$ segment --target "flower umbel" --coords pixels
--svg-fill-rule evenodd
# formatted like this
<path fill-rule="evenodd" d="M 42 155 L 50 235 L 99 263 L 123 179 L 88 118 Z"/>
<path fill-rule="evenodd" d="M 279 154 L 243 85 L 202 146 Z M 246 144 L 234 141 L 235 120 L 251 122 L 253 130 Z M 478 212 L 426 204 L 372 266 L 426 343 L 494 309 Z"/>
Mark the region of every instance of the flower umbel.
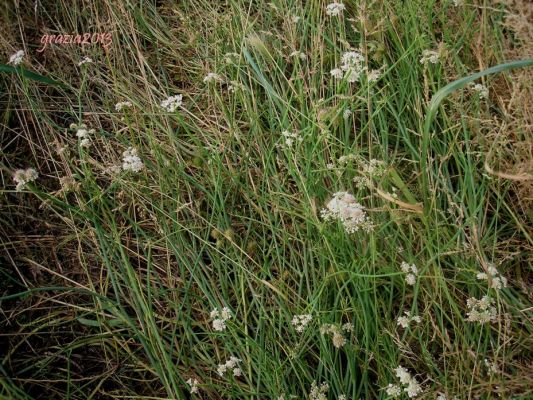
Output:
<path fill-rule="evenodd" d="M 20 191 L 30 182 L 34 181 L 38 178 L 38 174 L 36 170 L 32 168 L 28 168 L 24 170 L 20 169 L 15 171 L 13 175 L 13 180 L 17 183 L 16 187 L 16 191 Z"/>
<path fill-rule="evenodd" d="M 327 393 L 329 389 L 329 385 L 325 382 L 324 382 L 318 386 L 316 382 L 317 381 L 313 381 L 311 387 L 311 389 L 309 393 L 309 400 L 327 400 Z"/>
<path fill-rule="evenodd" d="M 432 50 L 425 50 L 422 52 L 422 56 L 420 59 L 420 63 L 424 64 L 425 65 L 429 63 L 436 64 L 440 61 L 440 56 L 439 52 Z"/>
<path fill-rule="evenodd" d="M 328 16 L 332 16 L 332 17 L 341 15 L 342 13 L 345 9 L 345 7 L 343 3 L 334 2 L 326 6 L 326 13 Z"/>
<path fill-rule="evenodd" d="M 213 320 L 212 324 L 214 329 L 217 331 L 224 331 L 226 328 L 226 321 L 232 318 L 230 310 L 228 307 L 224 307 L 220 310 L 216 308 L 211 311 L 210 315 Z"/>
<path fill-rule="evenodd" d="M 161 107 L 168 112 L 173 112 L 179 107 L 183 104 L 182 103 L 183 96 L 180 94 L 177 95 L 168 97 L 167 99 L 163 100 L 160 104 Z"/>
<path fill-rule="evenodd" d="M 408 328 L 411 323 L 412 322 L 419 323 L 421 322 L 421 318 L 419 316 L 413 315 L 409 311 L 405 311 L 403 316 L 398 317 L 397 321 L 397 325 L 399 325 L 403 328 Z"/>
<path fill-rule="evenodd" d="M 190 393 L 192 394 L 196 394 L 199 392 L 199 388 L 198 387 L 199 381 L 196 379 L 189 378 L 186 382 L 190 387 Z"/>
<path fill-rule="evenodd" d="M 416 282 L 416 278 L 418 274 L 418 270 L 415 264 L 409 264 L 406 262 L 402 262 L 401 266 L 400 267 L 403 272 L 407 274 L 405 277 L 405 281 L 408 285 L 413 286 Z"/>
<path fill-rule="evenodd" d="M 312 321 L 312 315 L 310 314 L 304 314 L 302 315 L 294 315 L 292 320 L 291 323 L 295 328 L 295 330 L 299 333 L 303 333 L 303 332 L 308 324 Z"/>
<path fill-rule="evenodd" d="M 26 53 L 22 50 L 17 51 L 17 52 L 10 56 L 10 60 L 9 58 L 8 64 L 13 64 L 11 65 L 15 66 L 19 65 L 22 61 L 23 58 L 25 54 Z"/>
<path fill-rule="evenodd" d="M 478 280 L 487 280 L 489 283 L 489 287 L 498 290 L 507 287 L 507 278 L 501 275 L 493 263 L 489 263 L 487 268 L 487 272 L 481 272 L 476 275 Z"/>
<path fill-rule="evenodd" d="M 336 192 L 321 213 L 322 216 L 325 221 L 337 220 L 341 221 L 347 233 L 353 233 L 362 229 L 369 232 L 372 228 L 363 206 L 357 202 L 353 195 L 347 192 Z"/>
<path fill-rule="evenodd" d="M 228 370 L 232 370 L 234 376 L 240 376 L 242 375 L 242 371 L 238 366 L 239 364 L 242 360 L 236 357 L 232 356 L 223 364 L 219 364 L 219 365 L 217 369 L 217 373 L 221 376 L 223 376 Z"/>
<path fill-rule="evenodd" d="M 123 109 L 132 107 L 132 103 L 129 101 L 122 101 L 124 102 L 119 102 L 115 104 L 115 110 L 119 112 Z"/>
<path fill-rule="evenodd" d="M 488 296 L 484 296 L 480 299 L 472 298 L 467 299 L 467 306 L 469 310 L 467 313 L 467 321 L 472 322 L 478 322 L 481 324 L 494 321 L 496 319 L 497 313 L 496 307 L 494 305 L 495 302 L 494 299 Z"/>
<path fill-rule="evenodd" d="M 144 168 L 144 164 L 138 156 L 137 149 L 133 148 L 134 147 L 130 147 L 125 151 L 123 153 L 123 160 L 122 169 L 125 171 L 140 172 Z"/>

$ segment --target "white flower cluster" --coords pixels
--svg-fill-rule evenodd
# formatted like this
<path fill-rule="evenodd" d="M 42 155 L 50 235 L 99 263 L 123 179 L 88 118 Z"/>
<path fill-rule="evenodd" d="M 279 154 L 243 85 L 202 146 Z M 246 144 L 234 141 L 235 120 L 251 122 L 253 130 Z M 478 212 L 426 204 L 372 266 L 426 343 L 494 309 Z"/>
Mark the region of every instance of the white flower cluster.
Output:
<path fill-rule="evenodd" d="M 402 263 L 400 267 L 403 272 L 407 274 L 405 278 L 405 281 L 408 285 L 413 286 L 416 282 L 416 278 L 418 274 L 418 270 L 415 264 L 408 264 L 408 263 L 404 261 Z"/>
<path fill-rule="evenodd" d="M 320 329 L 320 333 L 323 335 L 332 335 L 332 342 L 335 348 L 339 348 L 343 347 L 346 343 L 346 339 L 343 333 L 346 332 L 352 332 L 354 328 L 353 324 L 346 323 L 341 326 L 334 324 L 323 324 Z"/>
<path fill-rule="evenodd" d="M 353 83 L 359 81 L 362 75 L 366 72 L 368 82 L 376 82 L 381 77 L 382 69 L 383 67 L 377 70 L 370 70 L 364 65 L 365 59 L 361 53 L 357 51 L 349 51 L 342 55 L 340 68 L 336 68 L 330 71 L 331 76 L 336 79 L 341 79 L 346 78 L 348 82 Z"/>
<path fill-rule="evenodd" d="M 296 132 L 292 132 L 288 130 L 286 130 L 282 132 L 283 139 L 283 143 L 282 144 L 278 144 L 277 147 L 284 149 L 288 149 L 292 148 L 295 142 L 300 144 L 303 140 L 303 139 L 300 134 Z"/>
<path fill-rule="evenodd" d="M 129 101 L 122 101 L 124 102 L 119 102 L 115 104 L 115 110 L 119 112 L 124 108 L 128 108 L 132 107 L 132 103 Z"/>
<path fill-rule="evenodd" d="M 69 128 L 77 130 L 76 131 L 76 136 L 78 137 L 79 141 L 79 145 L 82 147 L 88 148 L 90 146 L 91 142 L 90 135 L 95 133 L 95 129 L 93 129 L 87 130 L 87 125 L 85 124 L 71 124 Z"/>
<path fill-rule="evenodd" d="M 440 61 L 440 56 L 439 52 L 432 50 L 425 50 L 422 52 L 422 56 L 420 59 L 420 63 L 424 64 L 425 66 L 429 61 L 429 63 L 436 64 Z"/>
<path fill-rule="evenodd" d="M 490 375 L 499 373 L 499 367 L 497 362 L 492 362 L 488 359 L 484 359 L 484 364 L 487 369 L 487 373 Z"/>
<path fill-rule="evenodd" d="M 167 99 L 163 100 L 160 104 L 161 107 L 168 112 L 173 112 L 179 107 L 183 104 L 182 103 L 183 96 L 180 94 L 177 95 L 168 97 Z"/>
<path fill-rule="evenodd" d="M 16 191 L 20 191 L 30 182 L 34 181 L 38 178 L 38 174 L 36 170 L 32 168 L 27 168 L 26 170 L 20 169 L 15 171 L 13 175 L 13 180 L 17 183 L 16 187 Z"/>
<path fill-rule="evenodd" d="M 361 171 L 362 176 L 354 177 L 353 180 L 356 185 L 359 189 L 372 186 L 372 179 L 377 179 L 382 177 L 386 172 L 386 163 L 383 161 L 375 159 L 371 159 L 365 164 L 361 163 Z"/>
<path fill-rule="evenodd" d="M 342 64 L 340 68 L 341 73 L 338 68 L 330 72 L 334 77 L 338 79 L 343 77 L 343 70 L 344 72 L 344 76 L 348 82 L 353 83 L 359 81 L 361 74 L 367 69 L 364 65 L 365 58 L 360 52 L 356 51 L 350 51 L 344 53 L 341 58 Z"/>
<path fill-rule="evenodd" d="M 190 387 L 190 393 L 193 394 L 197 394 L 199 391 L 198 385 L 199 383 L 197 379 L 195 379 L 189 378 L 186 382 Z"/>
<path fill-rule="evenodd" d="M 484 296 L 480 299 L 472 298 L 467 299 L 467 306 L 469 310 L 467 313 L 467 321 L 472 322 L 478 322 L 482 324 L 496 320 L 497 311 L 494 305 L 494 300 L 488 296 Z"/>
<path fill-rule="evenodd" d="M 93 63 L 93 61 L 90 57 L 86 56 L 85 56 L 80 60 L 82 61 L 78 62 L 78 66 L 81 66 L 85 64 Z"/>
<path fill-rule="evenodd" d="M 221 76 L 218 74 L 211 72 L 210 72 L 204 77 L 203 82 L 205 83 L 209 83 L 218 82 L 222 80 Z"/>
<path fill-rule="evenodd" d="M 233 374 L 233 375 L 237 377 L 242 375 L 242 370 L 238 367 L 239 364 L 242 360 L 236 357 L 232 356 L 231 356 L 229 360 L 227 360 L 225 364 L 221 364 L 218 366 L 217 371 L 218 375 L 223 376 L 228 370 L 232 370 Z"/>
<path fill-rule="evenodd" d="M 326 7 L 326 13 L 328 16 L 332 16 L 332 17 L 341 15 L 342 13 L 345 9 L 345 7 L 343 3 L 333 2 L 335 3 L 328 4 Z"/>
<path fill-rule="evenodd" d="M 398 385 L 389 383 L 386 389 L 386 392 L 388 396 L 395 398 L 399 397 L 401 395 L 402 391 L 401 387 Z"/>
<path fill-rule="evenodd" d="M 224 331 L 226 328 L 226 321 L 232 318 L 230 310 L 228 307 L 224 307 L 220 310 L 216 308 L 211 311 L 210 316 L 213 320 L 212 324 L 214 329 L 217 331 Z"/>
<path fill-rule="evenodd" d="M 507 287 L 508 282 L 506 277 L 502 276 L 497 269 L 494 264 L 490 263 L 487 268 L 488 273 L 482 272 L 478 273 L 476 276 L 478 280 L 487 280 L 489 283 L 489 287 L 495 289 L 499 290 Z"/>
<path fill-rule="evenodd" d="M 69 176 L 59 177 L 60 187 L 61 185 L 61 191 L 64 192 L 77 191 L 80 187 L 80 185 L 73 177 Z"/>
<path fill-rule="evenodd" d="M 326 208 L 321 210 L 321 216 L 326 221 L 338 220 L 341 221 L 347 233 L 355 233 L 361 229 L 367 232 L 371 230 L 372 226 L 367 216 L 363 206 L 357 202 L 353 195 L 347 192 L 336 192 L 326 206 Z"/>
<path fill-rule="evenodd" d="M 412 315 L 410 311 L 405 311 L 403 316 L 398 317 L 397 320 L 397 325 L 399 325 L 403 328 L 408 328 L 411 322 L 420 323 L 421 323 L 421 319 L 420 316 L 414 315 Z"/>
<path fill-rule="evenodd" d="M 485 86 L 482 84 L 476 83 L 478 84 L 471 83 L 470 85 L 473 91 L 477 93 L 481 99 L 488 99 L 489 93 L 489 89 Z"/>
<path fill-rule="evenodd" d="M 8 64 L 13 64 L 11 65 L 16 66 L 21 63 L 25 53 L 23 50 L 20 50 L 18 51 L 12 55 L 10 57 Z"/>
<path fill-rule="evenodd" d="M 307 59 L 307 55 L 303 52 L 299 51 L 295 50 L 297 51 L 294 51 L 288 56 L 298 58 L 304 61 Z"/>
<path fill-rule="evenodd" d="M 130 147 L 123 152 L 123 158 L 122 169 L 125 171 L 140 172 L 144 168 L 144 164 L 138 156 L 137 149 L 133 148 L 134 147 Z"/>
<path fill-rule="evenodd" d="M 303 332 L 308 324 L 312 321 L 312 315 L 310 314 L 304 314 L 302 315 L 294 315 L 292 320 L 291 323 L 295 328 L 295 330 L 299 333 L 303 333 Z"/>
<path fill-rule="evenodd" d="M 399 379 L 400 383 L 404 386 L 403 390 L 406 392 L 409 398 L 413 398 L 417 396 L 421 393 L 422 389 L 421 385 L 417 382 L 416 378 L 411 375 L 404 367 L 398 366 L 395 370 L 396 375 Z"/>
<path fill-rule="evenodd" d="M 328 396 L 327 395 L 329 388 L 329 387 L 328 383 L 324 382 L 318 386 L 316 382 L 317 381 L 313 381 L 311 385 L 311 389 L 309 393 L 309 400 L 327 400 Z"/>

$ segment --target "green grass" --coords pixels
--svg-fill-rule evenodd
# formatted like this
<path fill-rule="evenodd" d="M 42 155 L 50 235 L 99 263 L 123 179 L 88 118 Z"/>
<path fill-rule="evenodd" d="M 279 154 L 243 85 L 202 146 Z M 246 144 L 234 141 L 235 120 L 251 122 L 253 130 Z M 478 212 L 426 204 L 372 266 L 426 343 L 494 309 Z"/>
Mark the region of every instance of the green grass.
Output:
<path fill-rule="evenodd" d="M 482 77 L 491 94 L 485 101 L 470 88 L 459 88 L 431 103 L 432 97 L 451 82 L 508 61 L 506 48 L 520 48 L 519 38 L 503 24 L 509 10 L 498 2 L 475 0 L 455 8 L 451 0 L 346 0 L 342 18 L 325 15 L 326 2 L 289 0 L 260 1 L 228 0 L 84 2 L 41 1 L 35 14 L 32 1 L 4 5 L 1 15 L 5 31 L 0 42 L 5 60 L 25 43 L 24 69 L 46 79 L 34 82 L 29 74 L 0 74 L 2 114 L 1 267 L 0 398 L 11 399 L 227 399 L 307 398 L 313 381 L 329 383 L 328 399 L 387 399 L 386 385 L 398 382 L 393 369 L 405 366 L 425 389 L 417 398 L 436 399 L 439 392 L 449 399 L 525 399 L 533 397 L 531 288 L 532 224 L 520 182 L 491 173 L 484 167 L 490 153 L 492 168 L 516 177 L 513 161 L 513 144 L 531 141 L 531 127 L 524 122 L 510 133 L 504 128 L 515 116 L 503 107 L 517 78 L 512 70 Z M 349 191 L 365 207 L 374 227 L 371 232 L 346 233 L 340 223 L 324 221 L 319 212 L 337 191 Z M 53 45 L 38 55 L 40 34 L 113 31 L 113 45 L 106 55 L 100 46 Z M 361 50 L 369 69 L 383 68 L 379 81 L 350 83 L 329 76 L 347 50 Z M 483 325 L 467 321 L 467 299 L 486 295 L 496 299 L 497 320 Z M 121 163 L 123 150 L 135 146 L 145 167 L 140 173 L 109 174 L 105 169 Z M 334 347 L 330 336 L 320 334 L 321 324 L 354 323 L 343 348 Z M 510 283 L 499 292 L 475 276 L 493 262 Z M 354 181 L 371 159 L 384 160 L 387 172 L 359 188 Z M 12 171 L 33 166 L 41 175 L 22 192 L 15 192 Z M 223 332 L 213 330 L 210 310 L 227 306 L 234 315 Z M 70 123 L 83 123 L 96 130 L 89 148 L 80 147 Z M 233 355 L 241 359 L 242 376 L 217 375 L 217 368 Z M 171 114 L 159 108 L 160 101 L 183 93 L 183 106 Z M 406 284 L 401 262 L 415 263 L 420 272 L 414 287 Z M 422 322 L 403 330 L 396 321 L 406 310 L 421 316 Z M 287 150 L 279 146 L 283 131 L 299 132 L 303 140 Z M 290 324 L 294 315 L 310 313 L 314 318 L 301 334 Z M 440 50 L 439 64 L 420 64 L 423 50 Z M 79 186 L 71 192 L 60 191 L 59 177 L 72 176 Z M 220 74 L 224 82 L 207 84 L 202 80 L 209 71 Z M 189 395 L 188 378 L 199 380 L 199 394 Z M 116 113 L 114 104 L 129 99 L 134 107 Z M 77 62 L 86 54 L 95 62 L 78 68 Z M 484 359 L 498 364 L 498 372 L 488 372 Z M 337 159 L 349 154 L 355 160 L 342 166 Z M 294 50 L 305 53 L 305 60 L 289 56 Z M 226 53 L 238 54 L 227 64 Z"/>

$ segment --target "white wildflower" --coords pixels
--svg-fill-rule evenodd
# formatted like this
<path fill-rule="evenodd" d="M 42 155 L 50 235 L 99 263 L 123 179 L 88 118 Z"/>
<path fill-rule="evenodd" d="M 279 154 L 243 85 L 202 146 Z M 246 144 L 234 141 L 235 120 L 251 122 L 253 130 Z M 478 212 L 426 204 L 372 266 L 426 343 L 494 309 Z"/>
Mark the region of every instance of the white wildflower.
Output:
<path fill-rule="evenodd" d="M 210 83 L 223 80 L 222 79 L 221 76 L 215 73 L 210 72 L 204 77 L 203 82 L 206 83 Z"/>
<path fill-rule="evenodd" d="M 372 227 L 363 206 L 357 202 L 353 195 L 347 192 L 336 192 L 321 213 L 322 216 L 325 221 L 338 220 L 342 223 L 347 233 L 353 233 L 362 229 L 368 232 L 372 229 Z"/>
<path fill-rule="evenodd" d="M 410 273 L 411 274 L 407 274 L 405 278 L 405 281 L 408 285 L 413 286 L 416 284 L 416 277 L 415 275 Z"/>
<path fill-rule="evenodd" d="M 93 61 L 90 57 L 86 56 L 85 56 L 80 60 L 82 61 L 78 62 L 78 66 L 81 66 L 86 64 L 93 63 Z"/>
<path fill-rule="evenodd" d="M 16 191 L 20 191 L 30 182 L 34 181 L 38 178 L 38 174 L 36 170 L 32 168 L 25 169 L 27 170 L 20 169 L 15 171 L 13 175 L 13 180 L 17 183 L 16 187 Z"/>
<path fill-rule="evenodd" d="M 122 101 L 124 102 L 119 102 L 115 104 L 115 110 L 120 112 L 123 108 L 128 108 L 132 107 L 132 103 L 129 101 Z"/>
<path fill-rule="evenodd" d="M 415 378 L 412 378 L 410 382 L 408 384 L 406 388 L 404 388 L 404 390 L 408 395 L 411 399 L 419 395 L 422 390 L 422 389 L 421 385 L 417 382 Z"/>
<path fill-rule="evenodd" d="M 349 109 L 345 109 L 343 112 L 343 118 L 346 119 L 350 118 L 350 116 L 354 113 Z"/>
<path fill-rule="evenodd" d="M 347 396 L 343 394 L 342 394 L 338 396 L 338 400 L 347 400 Z"/>
<path fill-rule="evenodd" d="M 316 382 L 317 381 L 313 381 L 311 385 L 311 389 L 309 393 L 309 400 L 327 400 L 327 393 L 329 389 L 329 385 L 325 382 L 323 382 L 319 387 Z"/>
<path fill-rule="evenodd" d="M 367 77 L 368 82 L 375 82 L 379 80 L 382 72 L 381 69 L 377 69 L 379 70 L 372 70 L 368 72 Z"/>
<path fill-rule="evenodd" d="M 346 339 L 343 334 L 337 331 L 333 333 L 332 340 L 334 347 L 339 348 L 343 347 L 346 343 Z"/>
<path fill-rule="evenodd" d="M 215 319 L 212 324 L 213 328 L 217 331 L 224 331 L 226 328 L 227 327 L 225 321 L 221 319 Z"/>
<path fill-rule="evenodd" d="M 396 375 L 399 379 L 402 384 L 408 384 L 411 380 L 412 379 L 411 375 L 406 368 L 402 367 L 403 366 L 399 366 L 395 369 L 395 373 Z"/>
<path fill-rule="evenodd" d="M 416 282 L 416 278 L 418 274 L 418 270 L 415 264 L 409 264 L 406 262 L 402 262 L 401 266 L 400 267 L 403 272 L 407 274 L 405 278 L 405 282 L 409 285 L 413 286 Z"/>
<path fill-rule="evenodd" d="M 138 156 L 137 149 L 133 148 L 134 147 L 130 147 L 122 153 L 123 157 L 122 169 L 125 171 L 140 172 L 144 168 L 144 164 Z"/>
<path fill-rule="evenodd" d="M 303 139 L 300 134 L 296 132 L 292 132 L 288 130 L 286 130 L 282 132 L 283 140 L 282 138 L 283 142 L 282 144 L 278 144 L 277 147 L 279 147 L 283 149 L 289 149 L 293 147 L 294 143 L 300 143 L 304 140 Z"/>
<path fill-rule="evenodd" d="M 484 295 L 481 299 L 471 298 L 467 299 L 467 307 L 470 309 L 467 313 L 467 321 L 472 322 L 478 322 L 481 324 L 494 321 L 496 319 L 497 313 L 496 307 L 494 307 L 494 299 Z"/>
<path fill-rule="evenodd" d="M 353 332 L 354 330 L 354 324 L 350 323 L 346 323 L 341 326 L 342 330 L 346 332 Z"/>
<path fill-rule="evenodd" d="M 341 58 L 342 63 L 341 68 L 344 72 L 352 68 L 359 70 L 362 70 L 363 63 L 365 59 L 361 53 L 357 51 L 350 51 L 344 53 Z"/>
<path fill-rule="evenodd" d="M 228 370 L 232 370 L 233 375 L 238 377 L 242 375 L 242 371 L 238 366 L 239 364 L 242 360 L 236 357 L 232 356 L 223 364 L 218 365 L 217 370 L 218 375 L 223 376 Z"/>
<path fill-rule="evenodd" d="M 401 387 L 398 385 L 391 384 L 389 383 L 386 389 L 386 391 L 387 395 L 392 397 L 395 398 L 400 396 L 401 394 Z"/>
<path fill-rule="evenodd" d="M 16 66 L 21 63 L 25 53 L 23 50 L 20 50 L 10 56 L 10 58 L 8 62 L 8 64 L 13 64 L 11 65 Z"/>
<path fill-rule="evenodd" d="M 492 362 L 487 359 L 484 359 L 484 362 L 485 366 L 487 369 L 488 374 L 495 374 L 499 373 L 499 367 L 497 363 L 496 362 Z"/>
<path fill-rule="evenodd" d="M 429 63 L 436 64 L 440 61 L 440 56 L 439 52 L 432 50 L 424 50 L 420 59 L 420 63 L 425 64 Z"/>
<path fill-rule="evenodd" d="M 334 2 L 326 6 L 326 14 L 329 16 L 339 16 L 345 9 L 345 7 L 343 3 Z"/>
<path fill-rule="evenodd" d="M 474 91 L 478 94 L 481 99 L 488 99 L 489 95 L 489 89 L 485 86 L 482 84 L 478 84 L 480 83 L 474 84 L 472 82 L 471 86 L 473 91 Z"/>
<path fill-rule="evenodd" d="M 213 328 L 217 331 L 224 331 L 226 328 L 226 321 L 232 318 L 231 312 L 230 311 L 228 307 L 224 307 L 220 310 L 216 308 L 211 311 L 210 316 L 213 320 L 212 324 Z"/>
<path fill-rule="evenodd" d="M 300 51 L 294 51 L 288 56 L 293 57 L 300 58 L 302 60 L 306 60 L 307 58 L 306 54 Z"/>
<path fill-rule="evenodd" d="M 197 379 L 195 379 L 189 378 L 186 382 L 190 387 L 190 393 L 193 394 L 197 394 L 199 391 L 198 385 L 199 383 Z"/>
<path fill-rule="evenodd" d="M 399 325 L 403 328 L 408 328 L 411 322 L 419 323 L 421 322 L 421 318 L 419 316 L 413 315 L 409 311 L 405 311 L 403 316 L 398 317 L 397 320 L 397 325 Z"/>
<path fill-rule="evenodd" d="M 489 287 L 494 289 L 499 290 L 506 287 L 508 282 L 506 277 L 502 276 L 494 265 L 494 264 L 490 263 L 487 268 L 488 273 L 482 272 L 478 273 L 476 276 L 478 280 L 487 280 L 489 283 Z"/>
<path fill-rule="evenodd" d="M 396 376 L 399 378 L 400 383 L 404 386 L 403 390 L 405 391 L 410 398 L 416 397 L 422 390 L 421 385 L 417 382 L 416 378 L 411 375 L 404 367 L 400 366 L 395 369 Z M 391 385 L 388 386 L 391 387 Z"/>
<path fill-rule="evenodd" d="M 312 321 L 312 315 L 310 314 L 304 314 L 302 315 L 294 315 L 292 320 L 291 323 L 295 328 L 295 329 L 298 333 L 302 333 L 305 329 L 308 324 Z"/>
<path fill-rule="evenodd" d="M 183 96 L 180 94 L 177 95 L 168 97 L 167 99 L 163 100 L 160 104 L 160 106 L 168 112 L 173 112 L 179 107 L 182 105 L 182 100 Z"/>
<path fill-rule="evenodd" d="M 88 130 L 86 125 L 82 124 L 78 125 L 73 124 L 70 126 L 76 128 L 76 136 L 78 137 L 79 141 L 79 145 L 86 148 L 90 146 L 91 142 L 90 134 L 91 135 L 95 134 L 95 129 L 90 129 Z"/>
<path fill-rule="evenodd" d="M 342 79 L 343 77 L 343 72 L 340 68 L 336 68 L 332 70 L 331 69 L 330 73 L 333 78 L 338 79 Z"/>
<path fill-rule="evenodd" d="M 296 15 L 294 15 L 291 17 L 291 21 L 295 24 L 297 24 L 301 19 L 301 17 Z"/>

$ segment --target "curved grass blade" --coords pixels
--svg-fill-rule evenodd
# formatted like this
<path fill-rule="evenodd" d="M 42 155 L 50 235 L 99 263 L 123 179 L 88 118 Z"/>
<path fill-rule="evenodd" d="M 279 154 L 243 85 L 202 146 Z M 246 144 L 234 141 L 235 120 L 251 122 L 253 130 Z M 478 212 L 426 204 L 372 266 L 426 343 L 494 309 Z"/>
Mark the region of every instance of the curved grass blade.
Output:
<path fill-rule="evenodd" d="M 468 84 L 482 77 L 498 73 L 517 68 L 521 68 L 533 65 L 533 59 L 526 59 L 497 65 L 487 69 L 451 82 L 441 89 L 433 96 L 426 114 L 423 131 L 422 142 L 422 148 L 420 161 L 421 163 L 421 171 L 427 171 L 427 165 L 430 137 L 430 133 L 431 125 L 434 120 L 440 105 L 447 96 L 456 90 L 462 88 Z M 428 191 L 428 174 L 422 174 L 423 186 Z"/>
<path fill-rule="evenodd" d="M 429 130 L 437 112 L 440 103 L 452 92 L 463 87 L 469 83 L 484 76 L 494 74 L 512 69 L 525 67 L 533 65 L 533 59 L 529 59 L 525 60 L 515 61 L 498 65 L 479 72 L 457 80 L 450 83 L 441 89 L 433 96 L 425 119 L 424 130 L 425 135 L 429 135 Z"/>

